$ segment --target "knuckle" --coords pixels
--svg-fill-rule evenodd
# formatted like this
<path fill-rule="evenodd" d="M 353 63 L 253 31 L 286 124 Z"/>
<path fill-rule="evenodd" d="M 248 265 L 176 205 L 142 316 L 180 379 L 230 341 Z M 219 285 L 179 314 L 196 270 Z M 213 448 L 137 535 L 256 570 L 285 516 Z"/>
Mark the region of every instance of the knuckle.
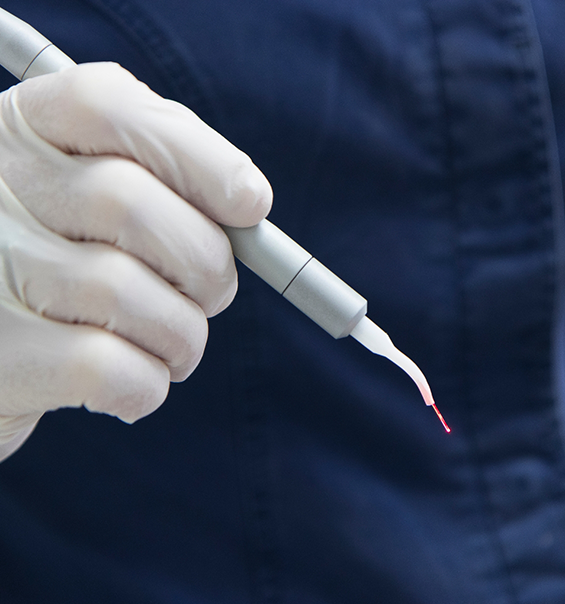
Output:
<path fill-rule="evenodd" d="M 85 272 L 88 276 L 83 283 L 82 297 L 92 305 L 92 300 L 96 301 L 97 313 L 102 317 L 112 317 L 119 313 L 121 306 L 122 292 L 127 292 L 134 277 L 136 267 L 134 259 L 119 251 L 111 248 L 105 249 L 104 244 L 100 244 L 100 251 L 92 257 L 89 268 Z"/>
<path fill-rule="evenodd" d="M 138 193 L 143 185 L 145 170 L 131 160 L 116 158 L 108 159 L 104 158 L 89 165 L 87 169 L 88 174 L 81 184 L 92 204 L 92 209 L 98 218 L 108 225 L 113 225 L 113 232 L 119 232 L 119 229 L 130 221 L 133 211 L 133 200 L 139 197 Z"/>
<path fill-rule="evenodd" d="M 115 63 L 94 63 L 79 66 L 75 69 L 69 71 L 69 79 L 67 87 L 67 92 L 78 108 L 85 112 L 90 119 L 103 119 L 125 109 L 127 102 L 128 96 L 137 81 L 132 74 Z"/>
<path fill-rule="evenodd" d="M 130 118 L 132 102 L 146 94 L 149 88 L 120 66 L 112 63 L 92 63 L 77 66 L 67 70 L 26 81 L 14 88 L 18 105 L 25 119 L 36 133 L 61 149 L 74 154 L 93 155 L 112 152 L 121 124 Z"/>

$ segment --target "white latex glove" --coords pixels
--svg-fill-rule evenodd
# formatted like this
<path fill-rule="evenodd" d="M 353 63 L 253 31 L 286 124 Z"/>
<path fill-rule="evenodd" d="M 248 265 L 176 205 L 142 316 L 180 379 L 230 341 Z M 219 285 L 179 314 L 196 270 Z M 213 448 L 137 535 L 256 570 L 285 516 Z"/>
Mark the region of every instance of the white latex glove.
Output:
<path fill-rule="evenodd" d="M 180 104 L 162 99 L 115 64 L 89 64 L 24 82 L 0 95 L 0 460 L 20 446 L 44 412 L 62 407 L 84 407 L 132 422 L 154 411 L 165 399 L 170 381 L 183 381 L 200 362 L 207 336 L 207 318 L 221 311 L 231 302 L 237 287 L 236 272 L 228 239 L 216 223 L 242 227 L 254 225 L 269 212 L 272 197 L 269 183 L 247 157 Z"/>

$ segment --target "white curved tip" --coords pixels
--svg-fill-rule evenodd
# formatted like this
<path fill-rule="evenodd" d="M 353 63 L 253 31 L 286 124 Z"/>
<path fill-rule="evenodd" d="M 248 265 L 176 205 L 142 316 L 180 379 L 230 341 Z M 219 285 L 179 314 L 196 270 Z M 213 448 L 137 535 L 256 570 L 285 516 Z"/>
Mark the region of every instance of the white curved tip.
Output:
<path fill-rule="evenodd" d="M 434 406 L 434 400 L 428 383 L 424 375 L 417 365 L 408 357 L 396 348 L 387 334 L 367 317 L 365 316 L 355 327 L 350 334 L 373 353 L 386 357 L 406 372 L 413 380 L 416 384 L 427 406 Z"/>

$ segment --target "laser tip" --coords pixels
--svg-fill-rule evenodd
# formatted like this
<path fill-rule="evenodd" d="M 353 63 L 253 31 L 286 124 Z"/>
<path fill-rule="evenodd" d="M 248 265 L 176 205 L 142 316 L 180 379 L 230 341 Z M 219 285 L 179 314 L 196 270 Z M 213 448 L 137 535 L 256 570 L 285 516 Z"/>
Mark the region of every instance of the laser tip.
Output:
<path fill-rule="evenodd" d="M 451 431 L 450 427 L 447 424 L 441 413 L 434 402 L 432 405 L 431 405 L 441 422 L 444 428 L 447 433 L 450 433 Z"/>

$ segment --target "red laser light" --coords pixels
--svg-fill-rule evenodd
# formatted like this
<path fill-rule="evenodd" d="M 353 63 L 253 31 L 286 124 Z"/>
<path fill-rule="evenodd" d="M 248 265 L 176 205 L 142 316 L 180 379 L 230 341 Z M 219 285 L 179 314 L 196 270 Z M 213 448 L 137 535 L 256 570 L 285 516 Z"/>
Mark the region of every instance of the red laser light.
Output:
<path fill-rule="evenodd" d="M 432 406 L 437 415 L 441 422 L 444 428 L 447 433 L 450 433 L 451 431 L 450 427 L 447 424 L 441 413 L 437 407 L 435 403 L 433 403 Z"/>

